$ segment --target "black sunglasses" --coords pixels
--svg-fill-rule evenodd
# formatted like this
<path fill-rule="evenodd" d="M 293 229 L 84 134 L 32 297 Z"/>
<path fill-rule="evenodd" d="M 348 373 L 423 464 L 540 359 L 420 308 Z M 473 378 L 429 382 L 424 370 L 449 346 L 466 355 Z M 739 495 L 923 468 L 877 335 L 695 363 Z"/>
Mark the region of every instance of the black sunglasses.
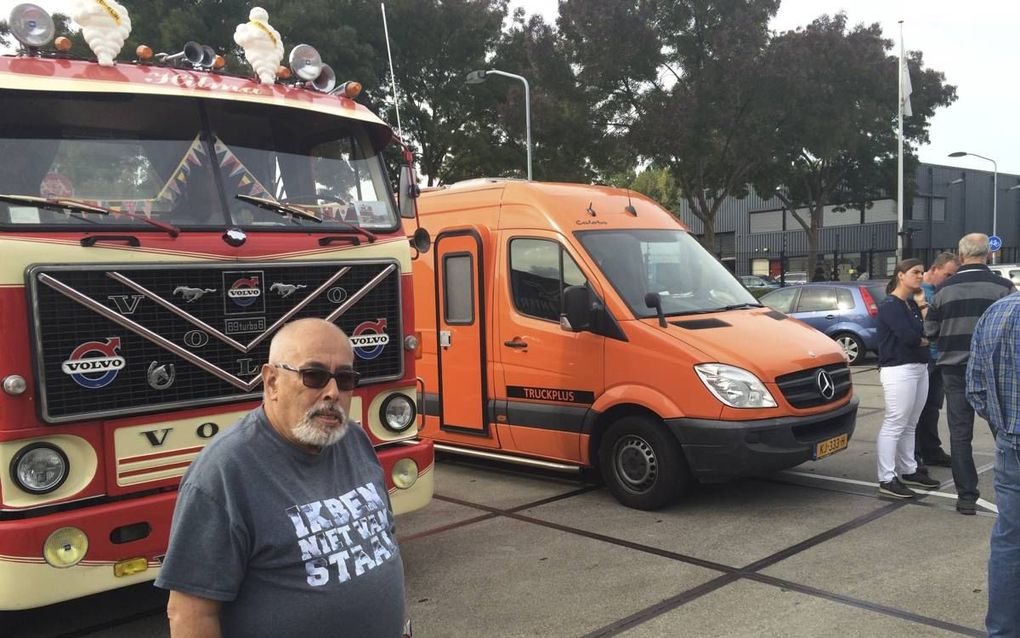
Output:
<path fill-rule="evenodd" d="M 335 372 L 319 368 L 295 368 L 287 364 L 273 364 L 273 367 L 299 373 L 304 386 L 315 389 L 322 389 L 327 385 L 330 379 L 334 379 L 339 390 L 345 392 L 354 390 L 357 385 L 361 374 L 351 369 L 342 369 Z"/>

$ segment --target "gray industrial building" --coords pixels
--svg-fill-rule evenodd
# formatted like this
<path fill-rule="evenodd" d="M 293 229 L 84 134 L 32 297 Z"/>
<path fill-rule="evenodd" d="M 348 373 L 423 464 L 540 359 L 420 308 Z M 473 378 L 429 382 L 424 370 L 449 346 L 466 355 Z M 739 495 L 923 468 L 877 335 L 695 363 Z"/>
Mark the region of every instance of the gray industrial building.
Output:
<path fill-rule="evenodd" d="M 993 227 L 993 172 L 921 163 L 916 172 L 916 191 L 905 204 L 905 255 L 921 258 L 927 264 L 941 250 L 954 250 L 960 237 L 973 231 L 991 235 Z M 776 196 L 765 200 L 752 190 L 749 197 L 724 201 L 718 212 L 715 225 L 715 253 L 735 274 L 759 274 L 777 277 L 783 272 L 806 272 L 808 247 L 807 235 L 791 213 Z M 895 198 L 878 199 L 865 211 L 826 205 L 819 235 L 819 252 L 817 262 L 824 270 L 827 278 L 854 279 L 865 273 L 872 278 L 887 277 L 894 265 L 897 242 L 897 215 Z M 1004 243 L 998 258 L 1000 263 L 1020 262 L 1020 175 L 998 173 L 997 179 L 997 233 Z M 697 236 L 703 232 L 703 225 L 684 204 L 678 214 Z"/>

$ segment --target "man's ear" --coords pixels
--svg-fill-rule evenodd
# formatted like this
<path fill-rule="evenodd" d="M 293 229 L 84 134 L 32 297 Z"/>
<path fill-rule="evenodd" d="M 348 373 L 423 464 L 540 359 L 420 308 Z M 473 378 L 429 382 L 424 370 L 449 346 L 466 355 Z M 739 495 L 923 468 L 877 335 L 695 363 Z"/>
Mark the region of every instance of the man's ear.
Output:
<path fill-rule="evenodd" d="M 279 376 L 276 369 L 272 366 L 268 364 L 263 364 L 261 372 L 264 390 L 264 399 L 271 401 L 275 401 L 278 395 L 279 390 L 278 385 Z"/>

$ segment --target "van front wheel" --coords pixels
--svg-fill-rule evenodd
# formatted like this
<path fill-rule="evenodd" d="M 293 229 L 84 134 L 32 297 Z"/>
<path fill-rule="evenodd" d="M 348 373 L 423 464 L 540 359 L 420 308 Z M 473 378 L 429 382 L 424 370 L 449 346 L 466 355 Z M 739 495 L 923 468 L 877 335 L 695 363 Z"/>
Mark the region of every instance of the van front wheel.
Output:
<path fill-rule="evenodd" d="M 689 476 L 683 454 L 678 443 L 667 430 L 662 422 L 639 416 L 623 417 L 608 428 L 602 440 L 599 452 L 600 469 L 603 479 L 611 493 L 624 505 L 641 510 L 652 510 L 657 509 L 678 498 L 689 482 Z"/>

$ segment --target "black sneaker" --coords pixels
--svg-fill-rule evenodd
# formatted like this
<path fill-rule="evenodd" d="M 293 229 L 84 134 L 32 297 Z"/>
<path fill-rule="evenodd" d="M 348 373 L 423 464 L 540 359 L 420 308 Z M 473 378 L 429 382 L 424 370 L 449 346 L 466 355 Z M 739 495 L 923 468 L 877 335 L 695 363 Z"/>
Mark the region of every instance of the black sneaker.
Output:
<path fill-rule="evenodd" d="M 967 515 L 976 515 L 976 502 L 967 500 L 958 499 L 956 503 L 956 509 L 960 514 Z"/>
<path fill-rule="evenodd" d="M 924 473 L 918 472 L 913 472 L 915 473 L 902 475 L 900 478 L 903 484 L 920 487 L 926 489 L 935 489 L 940 486 L 940 482 Z"/>
<path fill-rule="evenodd" d="M 951 455 L 940 449 L 936 453 L 929 456 L 927 455 L 923 456 L 925 464 L 933 466 L 951 467 Z"/>
<path fill-rule="evenodd" d="M 898 478 L 894 477 L 891 481 L 879 483 L 879 493 L 899 498 L 912 498 L 916 496 L 915 492 L 914 492 L 902 484 Z"/>

